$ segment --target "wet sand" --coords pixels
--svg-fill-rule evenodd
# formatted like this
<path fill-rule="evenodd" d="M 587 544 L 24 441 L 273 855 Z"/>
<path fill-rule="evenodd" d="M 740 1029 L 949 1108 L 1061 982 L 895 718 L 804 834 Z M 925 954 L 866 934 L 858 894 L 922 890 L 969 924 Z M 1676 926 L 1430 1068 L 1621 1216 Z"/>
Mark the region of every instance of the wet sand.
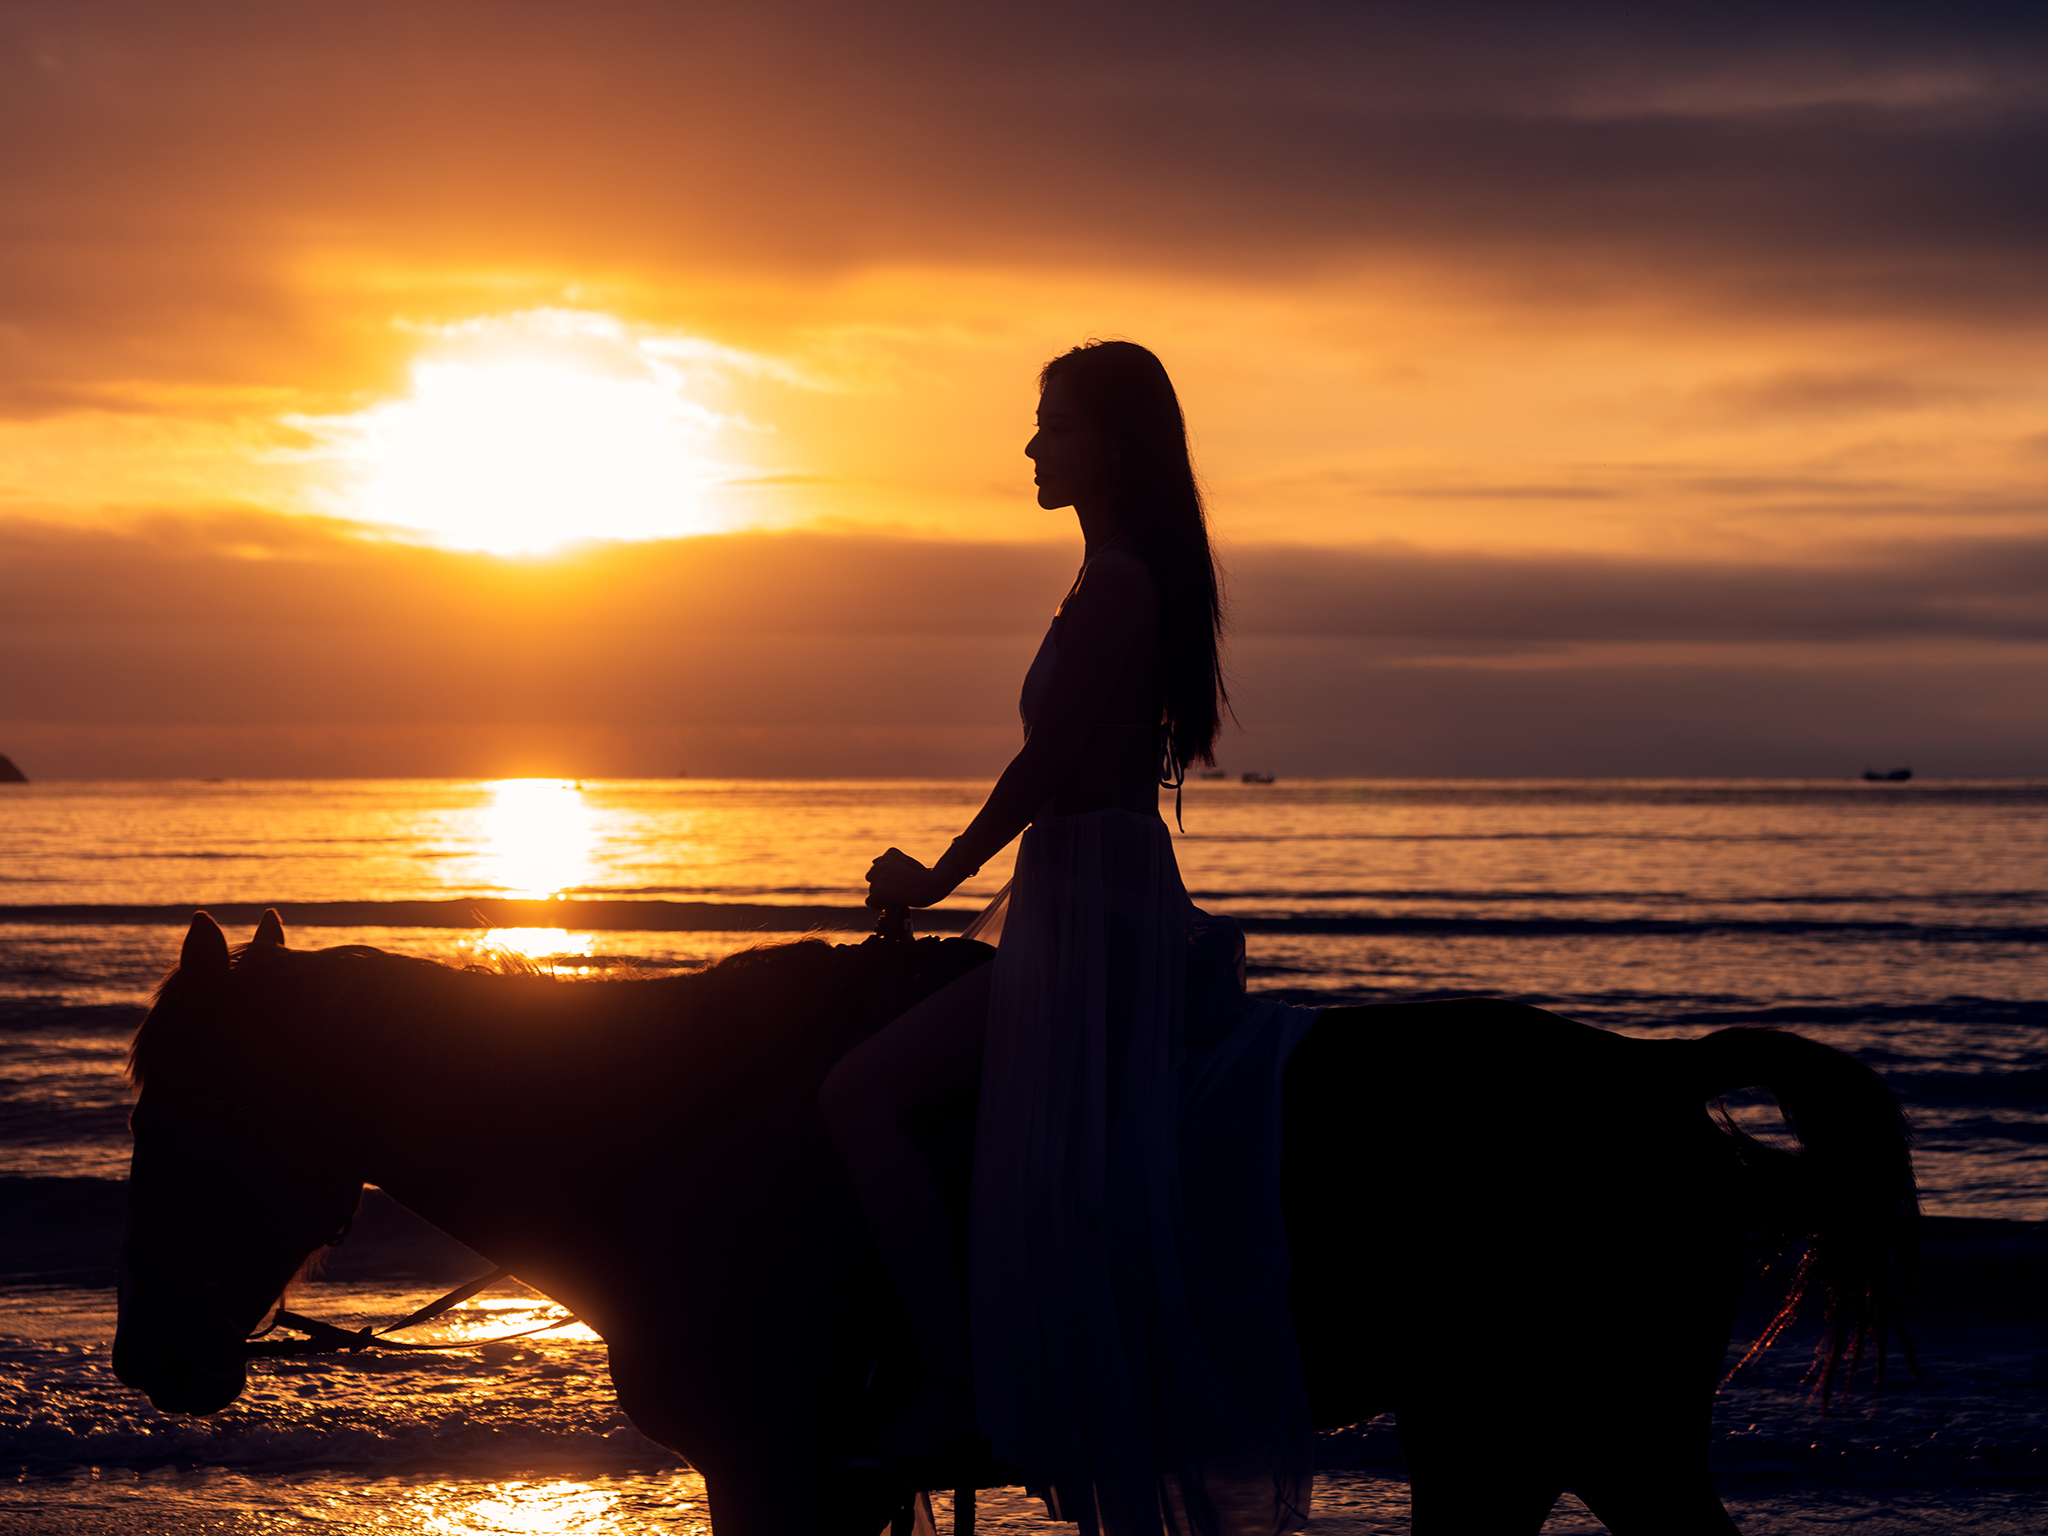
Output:
<path fill-rule="evenodd" d="M 300 1425 L 323 1408 L 355 1421 L 400 1399 L 453 1413 L 434 1433 L 490 1436 L 500 1416 L 535 1415 L 535 1392 L 557 1405 L 548 1412 L 589 1419 L 581 1445 L 618 1446 L 629 1462 L 522 1469 L 502 1461 L 461 1471 L 432 1457 L 372 1466 L 197 1463 L 185 1458 L 102 1466 L 62 1465 L 49 1444 L 35 1460 L 14 1460 L 0 1489 L 0 1536 L 251 1536 L 298 1529 L 367 1536 L 574 1532 L 582 1536 L 703 1536 L 709 1528 L 700 1479 L 614 1420 L 599 1345 L 564 1344 L 470 1367 L 455 1359 L 355 1382 L 352 1369 L 276 1378 L 266 1389 L 278 1396 L 237 1409 L 255 1424 Z M 2048 1354 L 2048 1235 L 2039 1223 L 1933 1221 L 1919 1330 L 1928 1385 L 1916 1393 L 1897 1377 L 1874 1406 L 1863 1396 L 1825 1422 L 1803 1400 L 1797 1342 L 1724 1394 L 1723 1405 L 1765 1425 L 1755 1446 L 1719 1427 L 1716 1459 L 1748 1454 L 1753 1471 L 1722 1478 L 1724 1499 L 1748 1536 L 1771 1536 L 1849 1522 L 1867 1536 L 1969 1531 L 1994 1536 L 2048 1530 L 2048 1463 L 1984 1463 L 1982 1479 L 1970 1475 L 1971 1417 L 2041 1414 L 2030 1391 Z M 87 1212 L 65 1204 L 53 1181 L 9 1181 L 0 1210 L 14 1261 L 32 1256 L 75 1289 L 15 1287 L 0 1333 L 102 1339 L 111 1329 L 111 1296 L 79 1283 L 104 1274 L 109 1239 L 118 1234 L 118 1202 Z M 353 1236 L 320 1288 L 324 1307 L 405 1285 L 439 1289 L 489 1266 L 373 1191 Z M 1325 1439 L 1312 1531 L 1319 1536 L 1394 1536 L 1408 1530 L 1408 1498 L 1394 1425 L 1385 1419 Z M 982 1493 L 976 1529 L 986 1536 L 1058 1531 L 1018 1489 Z M 1773 1465 L 1772 1458 L 1808 1439 L 1831 1442 L 1844 1475 L 1824 1478 Z M 1545 1525 L 1546 1536 L 1589 1536 L 1603 1528 L 1569 1495 Z M 107 1309 L 40 1316 L 24 1310 L 37 1294 L 101 1300 Z M 71 1392 L 81 1370 L 99 1371 L 104 1346 L 73 1346 L 72 1365 L 49 1379 Z M 1745 1310 L 1745 1329 L 1766 1315 L 1770 1298 L 1760 1290 Z M 935 1499 L 938 1533 L 952 1530 L 950 1501 Z"/>
<path fill-rule="evenodd" d="M 404 1507 L 388 1481 L 358 1489 L 346 1508 L 312 1507 L 280 1496 L 257 1509 L 190 1509 L 170 1483 L 90 1493 L 74 1487 L 34 1490 L 18 1485 L 0 1490 L 0 1536 L 271 1536 L 280 1531 L 319 1530 L 334 1536 L 442 1536 L 452 1531 L 491 1536 L 534 1536 L 538 1532 L 575 1532 L 583 1536 L 710 1536 L 701 1508 L 575 1509 L 558 1500 L 520 1498 L 534 1484 L 432 1485 L 435 1502 Z M 1724 1490 L 1724 1499 L 1744 1536 L 1790 1536 L 1840 1524 L 1852 1525 L 1861 1536 L 2037 1536 L 2048 1513 L 2048 1489 L 1991 1486 L 1958 1499 L 1954 1490 L 1859 1488 L 1802 1480 L 1760 1481 Z M 1406 1483 L 1400 1479 L 1331 1473 L 1319 1478 L 1311 1536 L 1403 1536 L 1409 1529 Z M 976 1531 L 984 1536 L 1071 1532 L 1078 1528 L 1049 1522 L 1016 1490 L 984 1491 L 977 1503 Z M 1575 1498 L 1566 1494 L 1543 1527 L 1544 1536 L 1596 1536 L 1605 1529 Z M 951 1500 L 939 1495 L 933 1506 L 938 1536 L 953 1531 Z"/>

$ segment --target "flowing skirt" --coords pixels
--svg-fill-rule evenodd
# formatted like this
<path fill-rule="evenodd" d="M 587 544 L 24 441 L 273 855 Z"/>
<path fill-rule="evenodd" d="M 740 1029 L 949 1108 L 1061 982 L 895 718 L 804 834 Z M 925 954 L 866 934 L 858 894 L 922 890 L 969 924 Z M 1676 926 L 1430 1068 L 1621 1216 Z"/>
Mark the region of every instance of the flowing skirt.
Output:
<path fill-rule="evenodd" d="M 992 987 L 972 1201 L 972 1320 L 978 1416 L 998 1458 L 1028 1472 L 1052 1515 L 1106 1536 L 1258 1536 L 1300 1529 L 1309 1513 L 1311 1430 L 1288 1308 L 1287 1258 L 1279 1190 L 1280 1096 L 1286 1057 L 1317 1015 L 1244 995 L 1242 934 L 1192 907 L 1178 875 L 1169 834 L 1158 818 L 1110 810 L 1043 820 L 1025 831 L 1001 924 Z"/>

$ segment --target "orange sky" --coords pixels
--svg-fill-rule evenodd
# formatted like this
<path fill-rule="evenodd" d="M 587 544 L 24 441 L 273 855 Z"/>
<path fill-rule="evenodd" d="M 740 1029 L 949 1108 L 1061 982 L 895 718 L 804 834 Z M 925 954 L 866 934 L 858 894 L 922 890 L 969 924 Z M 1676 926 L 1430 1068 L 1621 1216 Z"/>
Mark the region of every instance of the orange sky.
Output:
<path fill-rule="evenodd" d="M 1088 334 L 1128 335 L 1158 349 L 1180 383 L 1239 600 L 1235 764 L 1296 773 L 1834 773 L 1911 761 L 1925 773 L 2048 772 L 2048 417 L 2041 110 L 2045 28 L 2004 7 L 1731 6 L 1655 19 L 1630 6 L 1217 6 L 133 5 L 16 4 L 0 22 L 0 640 L 0 746 L 33 774 L 993 772 L 1013 736 L 1015 677 L 1076 553 L 1070 524 L 1035 509 L 1023 457 L 1037 364 Z M 507 561 L 459 549 L 549 546 L 596 534 L 655 543 Z M 350 527 L 429 524 L 441 553 Z"/>

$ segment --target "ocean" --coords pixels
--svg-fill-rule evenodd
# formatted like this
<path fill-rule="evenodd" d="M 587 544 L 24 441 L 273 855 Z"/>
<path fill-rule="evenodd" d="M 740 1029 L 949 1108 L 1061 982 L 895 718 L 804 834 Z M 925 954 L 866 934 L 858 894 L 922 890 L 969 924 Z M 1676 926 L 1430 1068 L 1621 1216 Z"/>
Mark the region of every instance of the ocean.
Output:
<path fill-rule="evenodd" d="M 112 1270 L 126 1160 L 124 1045 L 195 908 L 212 909 L 239 942 L 265 904 L 282 907 L 295 946 L 362 943 L 458 961 L 509 950 L 566 977 L 689 967 L 779 934 L 861 935 L 862 872 L 887 845 L 930 859 L 966 823 L 986 785 L 962 782 L 584 781 L 70 782 L 0 786 L 0 1461 L 0 1531 L 691 1532 L 708 1529 L 695 1474 L 631 1428 L 612 1402 L 599 1342 L 578 1327 L 474 1355 L 272 1362 L 233 1409 L 204 1421 L 161 1416 L 111 1377 Z M 1852 1052 L 1884 1075 L 1913 1117 L 1930 1240 L 1917 1387 L 1901 1373 L 1825 1415 L 1807 1398 L 1797 1342 L 1733 1379 L 1716 1400 L 1711 1457 L 1743 1530 L 2039 1531 L 2048 1518 L 2048 781 L 1306 781 L 1190 783 L 1176 852 L 1194 899 L 1247 928 L 1252 987 L 1311 1005 L 1482 995 L 1513 998 L 1628 1034 L 1685 1036 L 1740 1022 L 1787 1026 Z M 394 1317 L 487 1265 L 373 1193 L 352 1239 L 300 1307 L 352 1325 Z M 1324 1437 L 1314 1532 L 1405 1532 L 1406 1489 L 1391 1423 L 1378 1421 Z M 479 1337 L 559 1312 L 513 1285 L 441 1325 L 442 1337 Z M 1007 879 L 1006 855 L 923 922 L 953 932 Z M 1052 1529 L 1018 1495 L 983 1494 L 981 1531 Z M 1568 1496 L 1545 1530 L 1600 1530 Z M 1744 1101 L 1736 1115 L 1767 1133 L 1770 1106 Z"/>

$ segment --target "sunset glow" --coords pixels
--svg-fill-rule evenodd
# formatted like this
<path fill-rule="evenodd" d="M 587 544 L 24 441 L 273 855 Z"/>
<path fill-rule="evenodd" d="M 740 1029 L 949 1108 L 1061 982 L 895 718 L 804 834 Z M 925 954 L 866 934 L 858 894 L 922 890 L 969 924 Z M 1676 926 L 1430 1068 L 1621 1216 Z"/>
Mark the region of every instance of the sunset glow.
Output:
<path fill-rule="evenodd" d="M 1291 773 L 1836 773 L 1881 760 L 1968 773 L 2031 773 L 2048 748 L 2048 647 L 2039 577 L 2048 445 L 2041 237 L 2015 210 L 2041 151 L 2033 24 L 1965 7 L 1873 29 L 1855 12 L 1482 9 L 1482 21 L 1347 6 L 1188 14 L 1162 39 L 1113 5 L 1083 68 L 1068 25 L 996 12 L 734 6 L 707 32 L 679 9 L 599 3 L 579 29 L 517 2 L 429 25 L 380 1 L 365 11 L 281 9 L 255 30 L 124 4 L 104 28 L 74 7 L 32 5 L 0 109 L 35 155 L 9 194 L 18 219 L 0 314 L 0 610 L 9 628 L 0 746 L 31 774 L 994 774 L 1013 741 L 1008 696 L 1078 558 L 1072 515 L 1038 508 L 1024 455 L 1040 364 L 1092 335 L 1155 348 L 1179 388 L 1231 588 L 1243 758 Z M 151 62 L 117 87 L 113 59 Z"/>

